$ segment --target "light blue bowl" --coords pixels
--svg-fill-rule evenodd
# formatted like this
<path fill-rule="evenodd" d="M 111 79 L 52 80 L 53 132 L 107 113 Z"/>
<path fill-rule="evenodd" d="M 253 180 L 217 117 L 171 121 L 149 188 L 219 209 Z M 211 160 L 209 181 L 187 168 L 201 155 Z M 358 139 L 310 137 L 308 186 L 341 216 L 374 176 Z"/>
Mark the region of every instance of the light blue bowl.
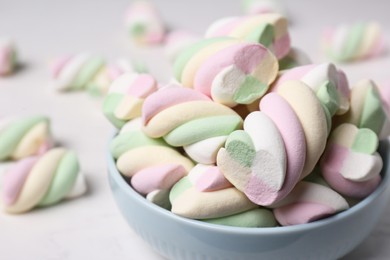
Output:
<path fill-rule="evenodd" d="M 108 159 L 109 181 L 115 199 L 120 210 L 130 226 L 157 252 L 168 259 L 177 259 L 182 260 L 191 259 L 264 259 L 268 260 L 275 259 L 317 259 L 336 259 L 348 253 L 364 240 L 372 230 L 377 222 L 387 203 L 390 195 L 390 171 L 388 167 L 389 155 L 389 146 L 387 142 L 381 145 L 380 150 L 384 160 L 383 180 L 377 190 L 369 196 L 348 210 L 331 217 L 308 224 L 286 227 L 260 228 L 244 228 L 216 225 L 180 217 L 151 203 L 134 191 L 126 182 L 117 170 L 113 159 L 109 154 Z"/>

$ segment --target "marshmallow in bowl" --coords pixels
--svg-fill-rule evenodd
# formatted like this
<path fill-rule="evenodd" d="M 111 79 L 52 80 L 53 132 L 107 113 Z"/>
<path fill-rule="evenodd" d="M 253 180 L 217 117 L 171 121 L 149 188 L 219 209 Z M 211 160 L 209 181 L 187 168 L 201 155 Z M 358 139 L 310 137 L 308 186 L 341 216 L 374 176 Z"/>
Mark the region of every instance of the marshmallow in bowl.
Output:
<path fill-rule="evenodd" d="M 230 17 L 221 19 L 213 23 L 207 30 L 205 37 L 207 38 L 227 36 L 245 40 L 250 42 L 254 42 L 262 44 L 267 48 L 275 55 L 277 59 L 281 59 L 289 53 L 291 45 L 290 40 L 290 36 L 288 30 L 288 24 L 286 19 L 281 14 L 271 13 L 267 14 L 238 17 Z"/>
<path fill-rule="evenodd" d="M 386 103 L 382 100 L 379 88 L 372 80 L 362 80 L 352 87 L 350 97 L 350 108 L 347 113 L 335 118 L 335 124 L 350 123 L 355 125 L 359 128 L 368 128 L 374 131 L 378 135 L 380 140 L 387 138 L 390 134 L 390 125 L 389 112 L 388 114 Z"/>
<path fill-rule="evenodd" d="M 295 225 L 307 223 L 332 215 L 349 208 L 347 201 L 339 194 L 328 187 L 309 182 L 300 181 L 287 197 L 276 205 L 273 211 L 278 223 L 284 226 Z"/>
<path fill-rule="evenodd" d="M 320 163 L 322 175 L 332 188 L 341 194 L 349 197 L 361 199 L 367 196 L 374 191 L 379 184 L 381 180 L 380 172 L 382 168 L 383 164 L 381 156 L 376 151 L 379 143 L 377 135 L 372 130 L 365 128 L 357 128 L 355 125 L 346 123 L 339 126 L 333 131 L 330 137 L 325 151 Z"/>
<path fill-rule="evenodd" d="M 86 190 L 86 185 L 83 177 L 80 172 L 78 160 L 74 153 L 63 148 L 54 148 L 42 155 L 30 157 L 21 160 L 7 170 L 3 177 L 2 190 L 2 206 L 4 211 L 11 214 L 18 214 L 27 212 L 36 207 L 41 207 L 53 205 L 64 199 L 69 199 L 81 196 Z"/>
<path fill-rule="evenodd" d="M 15 46 L 11 40 L 7 39 L 0 39 L 0 77 L 9 75 L 10 74 L 15 70 L 17 63 L 16 50 Z"/>
<path fill-rule="evenodd" d="M 105 62 L 103 58 L 97 55 L 86 53 L 81 53 L 73 55 L 66 55 L 59 57 L 52 62 L 50 66 L 52 79 L 51 80 L 51 86 L 55 89 L 59 91 L 64 91 L 83 90 L 87 88 L 87 86 L 94 78 L 105 66 Z"/>
<path fill-rule="evenodd" d="M 142 109 L 143 127 L 143 131 L 149 136 L 153 138 L 158 138 L 163 137 L 166 142 L 171 145 L 177 147 L 182 147 L 192 159 L 200 163 L 209 164 L 215 163 L 217 152 L 224 143 L 228 135 L 242 126 L 242 120 L 240 116 L 230 108 L 213 101 L 203 94 L 192 89 L 185 88 L 177 86 L 163 88 L 149 96 L 145 101 Z"/>
<path fill-rule="evenodd" d="M 131 72 L 127 72 L 116 79 L 111 84 L 107 95 L 104 100 L 103 107 L 103 113 L 107 118 L 115 127 L 120 128 L 128 121 L 141 116 L 141 109 L 145 98 L 158 89 L 158 85 L 155 79 L 150 74 L 139 74 Z"/>
<path fill-rule="evenodd" d="M 126 28 L 131 40 L 135 43 L 139 45 L 151 45 L 160 44 L 164 40 L 166 28 L 155 6 L 151 2 L 147 1 L 139 0 L 135 0 L 128 8 L 125 17 L 125 24 Z"/>
<path fill-rule="evenodd" d="M 280 86 L 277 93 L 271 93 L 263 97 L 260 104 L 260 111 L 249 113 L 244 122 L 244 130 L 233 132 L 228 138 L 224 147 L 218 151 L 217 164 L 227 179 L 236 187 L 247 195 L 250 200 L 259 205 L 269 206 L 286 197 L 299 180 L 310 174 L 325 148 L 327 136 L 327 122 L 323 108 L 313 91 L 306 85 L 299 81 L 288 81 Z"/>
<path fill-rule="evenodd" d="M 141 130 L 142 125 L 141 118 L 136 118 L 126 123 L 121 130 L 121 132 L 110 142 L 110 151 L 113 157 L 117 159 L 117 168 L 123 175 L 131 178 L 131 184 L 134 189 L 142 195 L 146 196 L 146 199 L 156 204 L 165 208 L 170 209 L 170 205 L 168 197 L 171 187 L 178 181 L 188 173 L 193 166 L 193 162 L 168 145 L 162 138 L 155 139 L 151 138 L 144 134 Z"/>
<path fill-rule="evenodd" d="M 186 87 L 190 87 L 210 97 L 217 102 L 232 107 L 238 104 L 249 104 L 264 95 L 276 77 L 278 69 L 278 62 L 273 54 L 261 44 L 245 42 L 237 39 L 226 37 L 219 38 L 212 38 L 201 41 L 191 46 L 180 54 L 174 65 L 174 71 L 176 80 Z"/>
<path fill-rule="evenodd" d="M 29 116 L 31 117 L 19 118 L 2 118 L 0 121 L 0 161 L 9 160 L 18 160 L 32 155 L 36 155 L 44 152 L 52 146 L 50 127 L 50 123 L 48 118 L 44 116 Z"/>
<path fill-rule="evenodd" d="M 323 48 L 327 56 L 336 61 L 347 62 L 371 58 L 379 55 L 383 53 L 385 48 L 385 43 L 383 33 L 380 25 L 376 22 L 368 22 L 366 23 L 358 23 L 349 25 L 343 24 L 336 27 L 325 30 L 323 38 Z"/>

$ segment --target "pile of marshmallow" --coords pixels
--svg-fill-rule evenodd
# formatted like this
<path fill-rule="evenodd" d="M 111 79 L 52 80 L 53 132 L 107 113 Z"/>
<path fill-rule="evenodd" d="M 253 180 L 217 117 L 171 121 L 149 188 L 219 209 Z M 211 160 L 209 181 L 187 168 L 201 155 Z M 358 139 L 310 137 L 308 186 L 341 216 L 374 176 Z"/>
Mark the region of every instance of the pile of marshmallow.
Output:
<path fill-rule="evenodd" d="M 43 116 L 32 116 L 24 118 L 6 118 L 0 120 L 0 206 L 6 213 L 15 214 L 25 213 L 37 207 L 44 207 L 54 205 L 65 199 L 72 199 L 83 195 L 86 191 L 86 185 L 85 180 L 80 171 L 79 162 L 75 153 L 63 147 L 54 147 L 54 144 L 50 129 L 50 122 L 48 118 Z"/>
<path fill-rule="evenodd" d="M 163 87 L 149 74 L 125 73 L 113 82 L 103 104 L 103 112 L 109 120 L 119 131 L 109 146 L 118 170 L 136 191 L 150 201 L 183 217 L 225 225 L 245 227 L 264 227 L 293 225 L 311 222 L 345 210 L 374 191 L 381 181 L 382 158 L 377 152 L 379 141 L 390 134 L 389 103 L 383 91 L 371 80 L 363 80 L 350 89 L 346 75 L 332 63 L 303 65 L 302 60 L 291 47 L 286 18 L 278 14 L 272 13 L 236 18 L 223 19 L 210 26 L 204 39 L 185 49 L 176 60 L 173 67 L 175 80 Z"/>

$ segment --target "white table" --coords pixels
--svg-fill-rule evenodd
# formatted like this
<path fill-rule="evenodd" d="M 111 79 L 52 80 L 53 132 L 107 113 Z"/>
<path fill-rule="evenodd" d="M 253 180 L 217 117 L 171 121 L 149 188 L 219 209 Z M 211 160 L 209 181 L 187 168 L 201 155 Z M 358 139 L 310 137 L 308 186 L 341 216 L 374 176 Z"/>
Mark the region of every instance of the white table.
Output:
<path fill-rule="evenodd" d="M 77 152 L 81 160 L 82 168 L 87 177 L 89 188 L 88 194 L 82 198 L 45 209 L 37 210 L 25 215 L 11 216 L 0 213 L 0 260 L 15 259 L 96 259 L 162 259 L 149 248 L 126 224 L 115 205 L 108 186 L 105 159 L 106 147 L 112 128 L 100 112 L 101 101 L 84 93 L 58 94 L 48 87 L 49 75 L 47 65 L 49 59 L 64 53 L 74 53 L 87 50 L 102 54 L 107 58 L 126 57 L 136 60 L 144 59 L 151 72 L 161 81 L 168 82 L 170 71 L 160 49 L 144 50 L 135 50 L 129 46 L 122 22 L 127 1 L 75 1 L 51 1 L 47 0 L 29 1 L 14 0 L 8 1 L 2 0 L 0 4 L 0 36 L 8 35 L 15 39 L 19 49 L 24 68 L 12 77 L 0 80 L 0 116 L 15 115 L 45 114 L 51 117 L 53 133 L 59 143 Z M 316 63 L 324 60 L 319 51 L 319 40 L 321 29 L 327 25 L 364 20 L 379 20 L 383 25 L 390 36 L 389 1 L 357 1 L 353 0 L 301 1 L 284 1 L 292 20 L 291 29 L 293 44 L 307 51 Z M 241 14 L 239 2 L 218 0 L 210 1 L 161 1 L 154 1 L 170 25 L 202 33 L 210 22 L 220 17 Z M 390 253 L 390 207 L 388 207 L 381 220 L 370 237 L 345 259 L 390 259 Z M 381 82 L 390 80 L 390 60 L 388 56 L 382 58 L 357 64 L 340 66 L 347 72 L 351 83 L 367 76 Z"/>

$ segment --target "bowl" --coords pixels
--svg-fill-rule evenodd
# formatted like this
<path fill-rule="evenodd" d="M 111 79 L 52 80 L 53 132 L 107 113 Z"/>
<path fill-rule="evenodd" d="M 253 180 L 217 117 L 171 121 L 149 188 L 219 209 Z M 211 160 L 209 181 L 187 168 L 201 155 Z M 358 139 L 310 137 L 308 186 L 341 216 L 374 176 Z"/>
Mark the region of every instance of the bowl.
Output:
<path fill-rule="evenodd" d="M 183 218 L 153 204 L 133 190 L 116 169 L 114 159 L 108 154 L 108 161 L 109 183 L 116 202 L 123 216 L 136 233 L 156 251 L 161 255 L 169 259 L 191 260 L 196 259 L 290 259 L 337 259 L 351 251 L 367 237 L 378 221 L 388 201 L 390 194 L 390 170 L 388 166 L 389 156 L 389 141 L 381 143 L 379 150 L 385 163 L 382 172 L 383 179 L 379 187 L 370 195 L 349 209 L 336 215 L 321 220 L 306 224 L 284 227 L 260 228 L 248 228 L 224 226 L 206 223 L 200 221 Z"/>

